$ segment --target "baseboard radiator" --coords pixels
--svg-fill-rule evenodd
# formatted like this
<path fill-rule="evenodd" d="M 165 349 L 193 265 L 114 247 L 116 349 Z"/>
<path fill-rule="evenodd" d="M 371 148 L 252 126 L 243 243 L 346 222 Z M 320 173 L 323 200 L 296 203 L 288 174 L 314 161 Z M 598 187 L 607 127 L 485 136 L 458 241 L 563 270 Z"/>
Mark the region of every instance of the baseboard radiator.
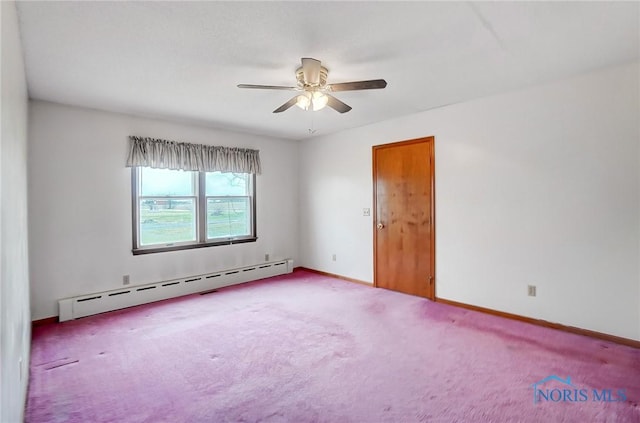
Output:
<path fill-rule="evenodd" d="M 288 259 L 221 271 L 208 274 L 192 276 L 150 284 L 124 287 L 116 290 L 93 293 L 59 300 L 59 321 L 65 321 L 96 314 L 162 300 L 206 291 L 288 273 L 293 272 L 293 260 Z"/>

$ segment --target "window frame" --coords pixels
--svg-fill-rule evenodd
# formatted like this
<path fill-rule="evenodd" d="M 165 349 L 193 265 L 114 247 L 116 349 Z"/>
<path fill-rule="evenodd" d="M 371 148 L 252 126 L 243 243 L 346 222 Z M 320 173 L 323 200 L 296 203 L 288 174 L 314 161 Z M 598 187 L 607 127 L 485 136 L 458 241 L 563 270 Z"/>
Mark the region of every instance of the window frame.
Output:
<path fill-rule="evenodd" d="M 257 241 L 256 188 L 256 174 L 250 174 L 248 194 L 244 196 L 208 196 L 212 197 L 250 197 L 250 235 L 222 238 L 207 238 L 207 205 L 206 184 L 206 172 L 196 171 L 195 180 L 197 184 L 196 196 L 186 196 L 190 198 L 195 198 L 195 227 L 196 238 L 195 242 L 190 241 L 173 243 L 165 245 L 155 244 L 148 246 L 139 245 L 140 235 L 139 217 L 140 197 L 165 198 L 174 198 L 174 196 L 141 196 L 139 183 L 141 166 L 131 167 L 131 191 L 132 213 L 132 254 L 136 255 L 210 247 L 245 243 Z"/>

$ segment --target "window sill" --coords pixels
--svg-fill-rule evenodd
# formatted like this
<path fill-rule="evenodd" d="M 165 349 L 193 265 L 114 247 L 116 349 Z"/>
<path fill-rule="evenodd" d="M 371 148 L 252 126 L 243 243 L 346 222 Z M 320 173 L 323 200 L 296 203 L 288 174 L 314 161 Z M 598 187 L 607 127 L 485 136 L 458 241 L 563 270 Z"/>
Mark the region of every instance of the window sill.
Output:
<path fill-rule="evenodd" d="M 238 244 L 253 242 L 257 241 L 258 237 L 245 237 L 241 238 L 237 238 L 203 243 L 186 244 L 173 246 L 151 247 L 132 249 L 133 255 L 137 255 L 157 253 L 193 249 L 218 246 Z"/>

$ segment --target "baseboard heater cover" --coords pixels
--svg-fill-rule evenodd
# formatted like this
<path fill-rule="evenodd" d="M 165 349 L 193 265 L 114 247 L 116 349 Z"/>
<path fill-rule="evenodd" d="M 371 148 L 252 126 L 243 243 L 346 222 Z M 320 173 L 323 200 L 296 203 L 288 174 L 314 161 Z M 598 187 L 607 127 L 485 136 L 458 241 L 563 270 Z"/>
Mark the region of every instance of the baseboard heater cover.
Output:
<path fill-rule="evenodd" d="M 224 287 L 293 272 L 293 259 L 279 261 L 259 264 L 200 275 L 190 276 L 180 279 L 162 281 L 155 283 L 137 286 L 129 286 L 116 290 L 87 294 L 59 300 L 59 322 L 66 321 L 78 318 L 166 299 L 213 290 Z"/>

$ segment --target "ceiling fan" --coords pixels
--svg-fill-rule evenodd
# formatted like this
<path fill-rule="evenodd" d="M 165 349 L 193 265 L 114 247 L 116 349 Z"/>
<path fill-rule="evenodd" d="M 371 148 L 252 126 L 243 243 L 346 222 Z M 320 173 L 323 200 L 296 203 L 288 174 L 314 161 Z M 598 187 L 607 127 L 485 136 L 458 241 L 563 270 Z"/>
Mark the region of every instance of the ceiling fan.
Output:
<path fill-rule="evenodd" d="M 237 88 L 284 90 L 299 91 L 300 93 L 273 111 L 273 113 L 279 113 L 284 111 L 295 105 L 304 110 L 311 110 L 316 111 L 328 106 L 341 113 L 345 113 L 353 109 L 348 105 L 334 97 L 330 93 L 342 91 L 349 91 L 373 89 L 381 89 L 386 87 L 387 83 L 384 79 L 348 82 L 333 84 L 327 84 L 327 79 L 328 71 L 326 67 L 322 66 L 320 61 L 312 58 L 301 58 L 302 66 L 296 70 L 297 86 L 292 87 L 284 86 L 257 85 L 249 84 L 239 84 Z"/>

